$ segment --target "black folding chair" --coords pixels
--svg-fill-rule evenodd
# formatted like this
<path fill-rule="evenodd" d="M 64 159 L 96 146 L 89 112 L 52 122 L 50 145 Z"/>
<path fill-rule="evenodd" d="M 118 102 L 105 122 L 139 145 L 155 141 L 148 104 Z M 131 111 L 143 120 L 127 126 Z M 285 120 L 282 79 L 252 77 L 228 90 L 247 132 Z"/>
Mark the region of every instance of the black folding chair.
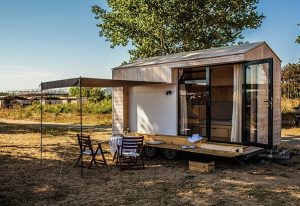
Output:
<path fill-rule="evenodd" d="M 105 141 L 99 142 L 96 150 L 93 150 L 92 142 L 89 135 L 83 135 L 77 134 L 77 137 L 80 150 L 80 154 L 76 162 L 76 166 L 81 166 L 90 169 L 93 163 L 97 166 L 97 163 L 102 164 L 106 166 L 108 166 L 106 162 L 106 161 L 103 150 L 102 149 L 102 144 Z M 81 160 L 82 162 L 83 160 L 84 155 L 89 156 L 91 158 L 88 164 L 88 166 L 87 167 L 83 161 L 84 164 L 81 164 Z M 97 154 L 102 156 L 102 160 L 100 159 L 96 159 Z"/>
<path fill-rule="evenodd" d="M 143 169 L 145 168 L 144 164 L 143 149 L 143 144 L 144 138 L 143 136 L 135 137 L 129 137 L 123 136 L 122 143 L 122 145 L 118 145 L 117 156 L 117 161 L 116 165 L 120 167 L 120 169 L 137 169 L 141 168 Z"/>

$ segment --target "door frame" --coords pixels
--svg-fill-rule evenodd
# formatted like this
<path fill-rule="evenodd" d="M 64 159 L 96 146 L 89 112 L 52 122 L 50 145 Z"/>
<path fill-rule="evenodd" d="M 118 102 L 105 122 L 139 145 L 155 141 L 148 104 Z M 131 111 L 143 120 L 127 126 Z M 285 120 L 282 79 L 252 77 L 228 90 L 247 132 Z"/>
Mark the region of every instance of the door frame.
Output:
<path fill-rule="evenodd" d="M 265 59 L 257 60 L 244 62 L 243 67 L 243 82 L 242 91 L 243 89 L 242 98 L 242 142 L 244 145 L 255 146 L 266 148 L 272 148 L 273 146 L 273 58 L 267 58 Z M 246 67 L 250 65 L 260 64 L 264 64 L 262 63 L 268 63 L 269 65 L 269 76 L 268 74 L 269 82 L 268 89 L 269 95 L 268 99 L 269 103 L 268 116 L 268 144 L 264 144 L 255 142 L 250 142 L 250 138 L 247 133 L 246 128 L 246 78 L 247 76 L 246 71 Z"/>
<path fill-rule="evenodd" d="M 206 100 L 206 137 L 210 142 L 211 138 L 211 70 L 211 66 L 201 66 L 201 68 L 205 69 L 205 70 L 201 72 L 205 72 L 206 80 L 206 92 L 208 93 L 208 97 Z M 177 94 L 178 92 L 177 101 L 177 135 L 181 135 L 182 136 L 180 133 L 180 120 L 179 122 L 180 114 L 180 105 L 179 107 L 180 101 L 179 86 L 181 82 L 181 81 L 179 78 L 179 69 L 184 69 L 182 68 L 178 68 L 177 75 Z M 191 73 L 196 72 L 200 72 L 198 71 L 190 71 Z M 190 69 L 196 68 L 198 67 L 190 67 Z"/>

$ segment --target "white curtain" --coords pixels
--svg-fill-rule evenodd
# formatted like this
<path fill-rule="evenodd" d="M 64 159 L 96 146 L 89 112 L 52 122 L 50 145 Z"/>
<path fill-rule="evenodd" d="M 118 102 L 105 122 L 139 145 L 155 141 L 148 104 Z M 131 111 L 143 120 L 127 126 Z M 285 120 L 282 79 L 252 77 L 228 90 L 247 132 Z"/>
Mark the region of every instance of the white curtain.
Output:
<path fill-rule="evenodd" d="M 242 122 L 242 81 L 243 77 L 242 72 L 242 65 L 240 64 L 235 64 L 234 67 L 234 75 L 233 94 L 233 104 L 232 123 L 231 138 L 231 142 L 241 142 L 241 138 L 242 134 L 241 132 Z"/>
<path fill-rule="evenodd" d="M 180 94 L 179 92 L 180 98 L 180 131 L 181 135 L 187 135 L 188 131 L 187 125 L 188 126 L 187 108 L 187 101 L 186 96 L 187 92 L 185 86 L 185 84 L 180 84 Z"/>

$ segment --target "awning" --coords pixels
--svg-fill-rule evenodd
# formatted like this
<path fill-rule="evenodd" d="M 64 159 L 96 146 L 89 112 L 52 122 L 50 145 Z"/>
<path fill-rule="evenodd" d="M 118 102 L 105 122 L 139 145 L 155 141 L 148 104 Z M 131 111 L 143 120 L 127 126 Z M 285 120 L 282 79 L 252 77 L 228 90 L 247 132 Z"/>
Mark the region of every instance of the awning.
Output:
<path fill-rule="evenodd" d="M 41 83 L 41 90 L 45 90 L 49 89 L 60 88 L 77 86 L 86 87 L 116 87 L 133 86 L 137 86 L 149 84 L 166 84 L 166 82 L 159 82 L 141 81 L 121 80 L 108 79 L 88 78 L 78 77 L 80 78 L 76 78 L 68 79 L 54 81 L 46 82 Z"/>

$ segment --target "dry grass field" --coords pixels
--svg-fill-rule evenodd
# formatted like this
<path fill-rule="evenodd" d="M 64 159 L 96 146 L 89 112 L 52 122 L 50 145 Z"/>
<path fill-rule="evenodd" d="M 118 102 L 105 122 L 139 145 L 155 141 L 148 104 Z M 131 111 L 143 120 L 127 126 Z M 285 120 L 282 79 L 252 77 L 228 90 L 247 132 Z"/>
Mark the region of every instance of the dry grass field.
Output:
<path fill-rule="evenodd" d="M 100 167 L 89 170 L 85 169 L 83 179 L 79 168 L 73 167 L 78 154 L 75 137 L 76 131 L 61 128 L 57 129 L 48 128 L 43 140 L 44 144 L 43 163 L 40 163 L 40 136 L 38 126 L 20 123 L 10 123 L 0 122 L 0 205 L 141 205 L 300 205 L 300 157 L 296 156 L 291 160 L 282 162 L 258 161 L 250 161 L 243 165 L 237 164 L 234 160 L 216 159 L 216 169 L 211 173 L 203 174 L 188 170 L 188 159 L 204 160 L 208 158 L 204 156 L 194 156 L 183 154 L 179 160 L 173 161 L 166 160 L 159 156 L 153 159 L 146 159 L 146 170 L 135 170 L 121 171 L 112 164 L 112 157 L 109 153 L 105 155 L 111 168 Z M 105 128 L 84 132 L 91 134 L 95 140 L 105 140 L 110 136 L 110 130 Z M 108 150 L 108 144 L 103 147 Z M 294 145 L 285 145 L 293 148 Z M 299 150 L 299 145 L 295 145 Z"/>
<path fill-rule="evenodd" d="M 80 114 L 78 113 L 59 113 L 59 114 L 43 112 L 43 121 L 48 122 L 55 122 L 72 124 L 76 124 L 80 123 Z M 29 116 L 26 115 L 26 112 L 22 112 L 22 108 L 20 108 L 16 110 L 10 109 L 0 109 L 0 117 L 3 118 L 11 120 L 28 120 L 38 122 L 40 121 L 40 114 L 38 113 L 33 113 Z M 84 114 L 83 117 L 83 124 L 88 125 L 111 125 L 112 121 L 111 114 Z"/>
<path fill-rule="evenodd" d="M 300 127 L 296 127 L 292 128 L 283 128 L 281 131 L 282 136 L 300 136 Z"/>

